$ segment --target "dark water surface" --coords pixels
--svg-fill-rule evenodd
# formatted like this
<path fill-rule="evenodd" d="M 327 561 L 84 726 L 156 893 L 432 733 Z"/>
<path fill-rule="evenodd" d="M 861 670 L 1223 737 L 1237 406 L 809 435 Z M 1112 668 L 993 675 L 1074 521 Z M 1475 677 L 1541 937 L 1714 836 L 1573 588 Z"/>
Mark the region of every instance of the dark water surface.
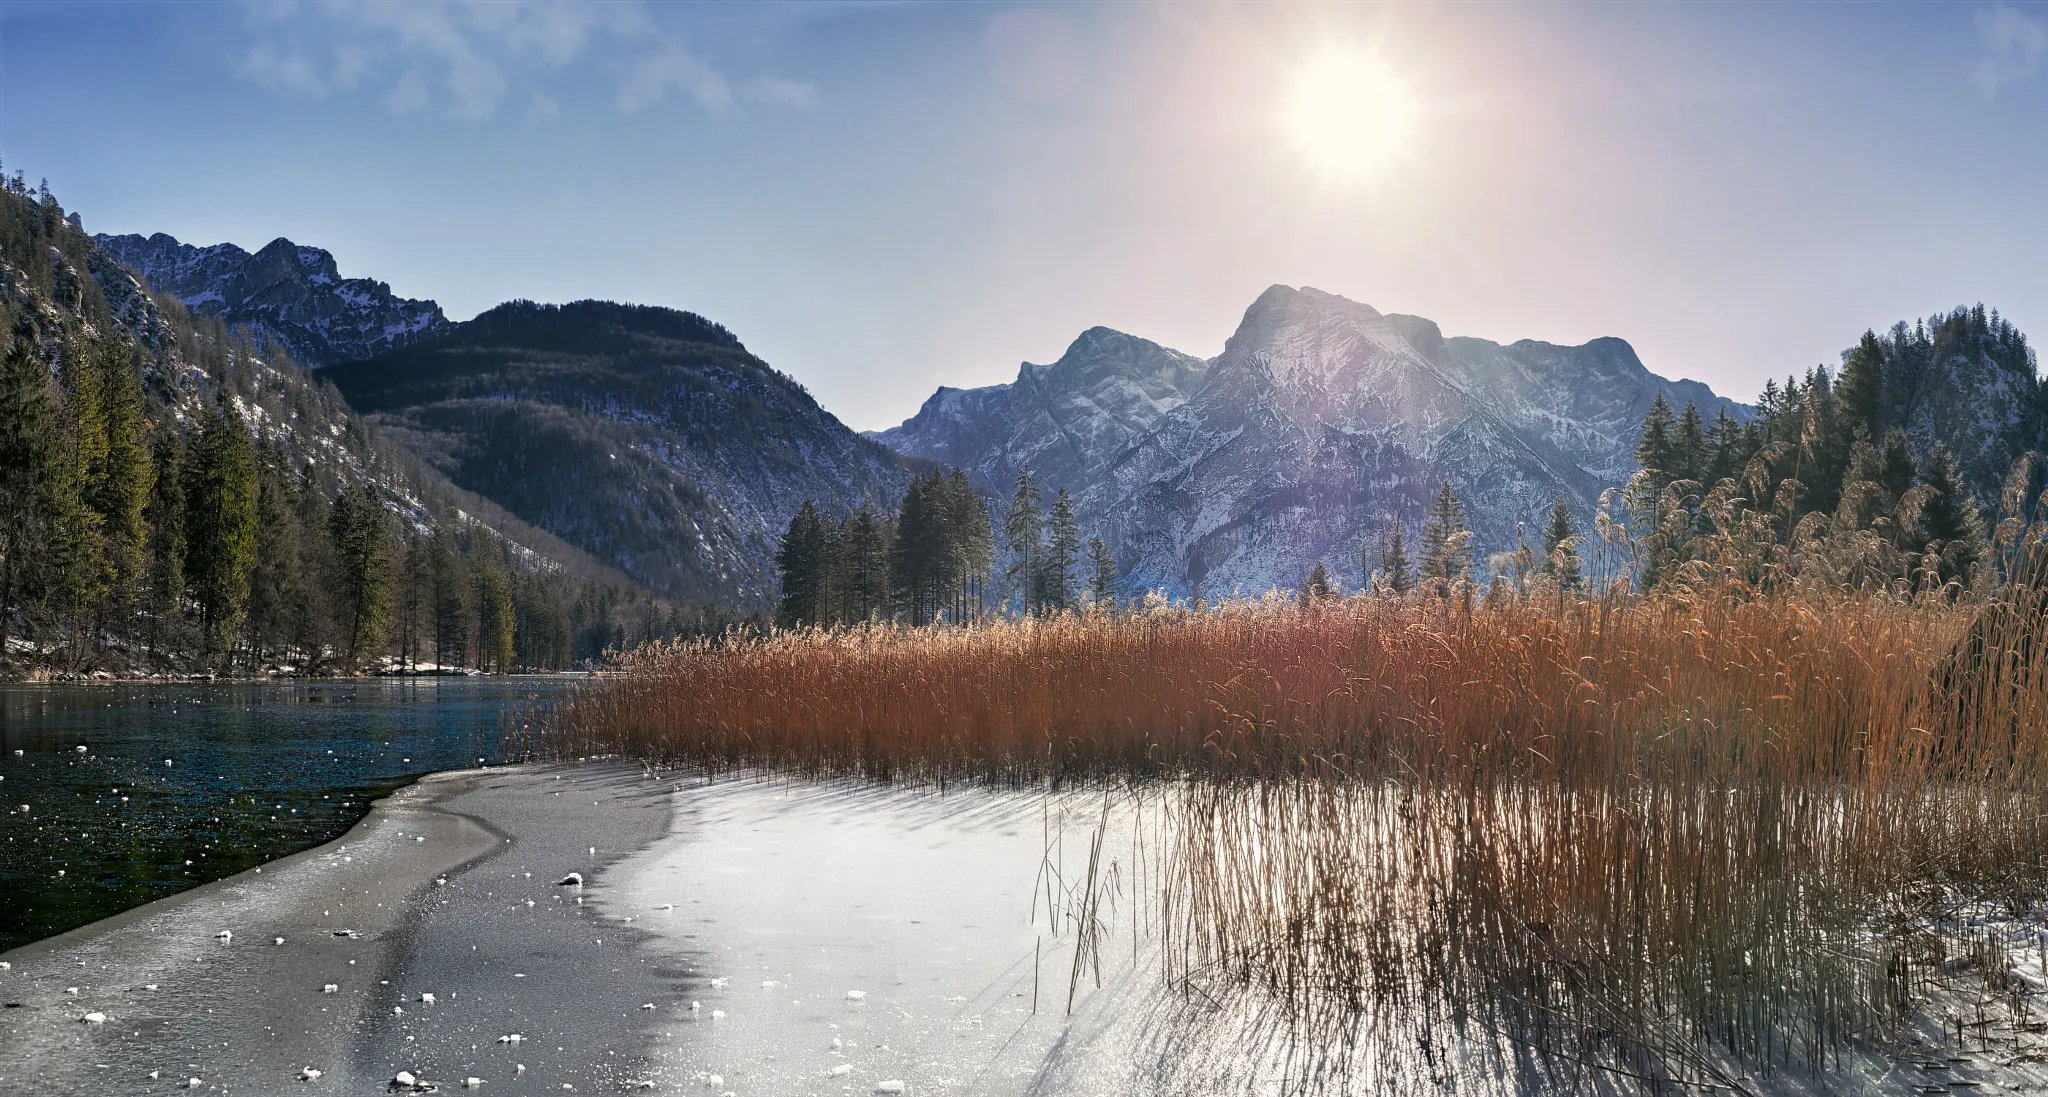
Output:
<path fill-rule="evenodd" d="M 501 733 L 525 706 L 560 695 L 570 679 L 513 677 L 223 683 L 0 685 L 0 952 L 338 837 L 364 815 L 369 802 L 425 773 L 498 761 Z"/>

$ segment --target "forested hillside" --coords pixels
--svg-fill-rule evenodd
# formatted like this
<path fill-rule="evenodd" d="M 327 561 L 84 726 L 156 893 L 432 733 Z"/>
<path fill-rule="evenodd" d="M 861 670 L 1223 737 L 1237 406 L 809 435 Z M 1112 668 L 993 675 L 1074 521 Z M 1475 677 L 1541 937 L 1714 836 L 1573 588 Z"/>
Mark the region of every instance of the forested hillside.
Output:
<path fill-rule="evenodd" d="M 444 479 L 356 416 L 336 390 L 294 363 L 278 343 L 190 312 L 172 296 L 152 296 L 138 279 L 81 230 L 45 187 L 32 191 L 17 173 L 0 192 L 0 499 L 0 674 L 345 672 L 399 662 L 505 669 L 564 666 L 613 644 L 697 628 L 698 617 L 646 597 L 621 575 Z"/>
<path fill-rule="evenodd" d="M 1691 582 L 1705 574 L 1757 577 L 1778 565 L 1835 586 L 1966 586 L 1997 582 L 2002 575 L 2000 519 L 2025 520 L 2044 478 L 2036 455 L 2048 441 L 2047 392 L 2024 334 L 1981 304 L 1864 334 L 1835 370 L 1820 367 L 1765 387 L 1755 421 L 1705 420 L 1690 403 L 1680 413 L 1661 400 L 1648 412 L 1636 455 L 1642 470 L 1625 493 L 1628 516 L 1640 534 L 1644 585 Z"/>
<path fill-rule="evenodd" d="M 891 505 L 912 479 L 912 464 L 844 427 L 798 384 L 753 356 L 727 329 L 692 313 L 590 300 L 557 306 L 515 301 L 484 313 L 438 338 L 322 371 L 361 413 L 456 482 L 586 551 L 667 597 L 766 611 L 776 597 L 771 572 L 777 537 L 806 498 L 833 513 Z"/>

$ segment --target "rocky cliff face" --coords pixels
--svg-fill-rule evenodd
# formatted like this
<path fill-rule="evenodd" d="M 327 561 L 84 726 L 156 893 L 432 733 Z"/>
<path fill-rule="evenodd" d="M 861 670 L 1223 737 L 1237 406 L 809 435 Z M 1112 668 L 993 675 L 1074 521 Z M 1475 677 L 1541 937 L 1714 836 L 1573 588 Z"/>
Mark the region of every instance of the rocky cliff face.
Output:
<path fill-rule="evenodd" d="M 691 313 L 586 300 L 562 306 L 515 302 L 487 312 L 438 338 L 323 372 L 359 410 L 455 481 L 618 568 L 659 593 L 755 609 L 771 603 L 776 542 L 799 506 L 809 498 L 830 512 L 893 503 L 911 478 L 910 462 L 845 427 L 794 381 L 752 355 L 726 329 Z"/>
<path fill-rule="evenodd" d="M 1054 366 L 1026 366 L 1013 384 L 967 391 L 941 390 L 907 423 L 874 436 L 903 452 L 962 465 L 993 491 L 1005 491 L 1027 463 L 1048 487 L 1065 487 L 1079 499 L 1084 525 L 1111 544 L 1130 587 L 1217 593 L 1295 585 L 1318 558 L 1353 585 L 1363 579 L 1364 553 L 1398 523 L 1413 536 L 1436 486 L 1448 480 L 1466 506 L 1481 554 L 1513 548 L 1520 525 L 1534 541 L 1546 511 L 1560 493 L 1585 517 L 1601 491 L 1627 479 L 1644 411 L 1660 391 L 1681 405 L 1690 398 L 1710 417 L 1722 406 L 1748 413 L 1695 382 L 1670 382 L 1649 372 L 1625 342 L 1606 338 L 1578 347 L 1444 338 L 1427 319 L 1394 315 L 1314 289 L 1274 286 L 1253 303 L 1221 355 L 1206 363 L 1121 333 L 1091 329 Z"/>
<path fill-rule="evenodd" d="M 1905 430 L 1917 454 L 1926 455 L 1938 439 L 1957 457 L 1981 507 L 1996 508 L 2006 477 L 2020 455 L 2048 446 L 2048 388 L 2039 377 L 2037 358 L 2023 334 L 1996 313 L 1979 305 L 1936 314 L 1912 326 L 1897 324 L 1879 340 L 1884 350 L 1884 421 Z"/>
<path fill-rule="evenodd" d="M 137 234 L 94 237 L 106 252 L 141 276 L 155 292 L 173 294 L 198 314 L 217 315 L 231 325 L 248 325 L 281 342 L 297 361 L 312 367 L 360 359 L 443 332 L 451 325 L 434 301 L 397 298 L 385 283 L 363 278 L 341 278 L 331 253 L 279 238 L 252 254 L 230 243 L 198 248 L 161 233 L 145 238 Z"/>

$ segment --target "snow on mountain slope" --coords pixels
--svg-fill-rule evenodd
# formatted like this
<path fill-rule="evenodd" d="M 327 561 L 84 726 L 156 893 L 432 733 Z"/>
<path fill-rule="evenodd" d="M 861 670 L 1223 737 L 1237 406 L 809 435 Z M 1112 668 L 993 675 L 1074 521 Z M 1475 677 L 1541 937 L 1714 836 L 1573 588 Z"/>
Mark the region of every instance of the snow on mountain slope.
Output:
<path fill-rule="evenodd" d="M 253 254 L 229 243 L 197 248 L 160 233 L 145 238 L 136 234 L 94 237 L 107 252 L 142 276 L 155 291 L 173 294 L 196 312 L 217 315 L 231 324 L 247 324 L 277 339 L 302 363 L 318 366 L 363 358 L 443 332 L 451 325 L 435 302 L 396 297 L 387 284 L 366 278 L 343 279 L 330 252 L 279 238 Z"/>
<path fill-rule="evenodd" d="M 1091 329 L 1054 366 L 1025 366 L 1013 384 L 935 394 L 912 420 L 874 436 L 904 453 L 961 465 L 992 491 L 1007 491 L 1027 463 L 1048 489 L 1065 487 L 1078 498 L 1084 527 L 1112 545 L 1129 587 L 1217 593 L 1295 585 L 1318 558 L 1355 585 L 1367 569 L 1366 555 L 1397 522 L 1413 537 L 1437 485 L 1448 480 L 1465 504 L 1481 554 L 1511 549 L 1520 525 L 1533 541 L 1552 502 L 1562 494 L 1584 518 L 1602 490 L 1627 479 L 1643 412 L 1660 391 L 1679 404 L 1692 399 L 1709 418 L 1722 407 L 1748 413 L 1695 382 L 1670 382 L 1649 372 L 1621 339 L 1600 339 L 1579 347 L 1444 338 L 1427 319 L 1394 315 L 1314 289 L 1273 286 L 1252 304 L 1221 355 L 1207 363 L 1108 329 Z"/>

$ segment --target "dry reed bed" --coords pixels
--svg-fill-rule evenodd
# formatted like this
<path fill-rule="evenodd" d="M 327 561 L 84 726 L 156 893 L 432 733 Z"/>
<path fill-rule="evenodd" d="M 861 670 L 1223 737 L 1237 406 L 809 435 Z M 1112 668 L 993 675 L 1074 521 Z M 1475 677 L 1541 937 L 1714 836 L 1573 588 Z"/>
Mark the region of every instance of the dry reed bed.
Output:
<path fill-rule="evenodd" d="M 1904 1022 L 1910 992 L 1948 957 L 1927 945 L 1928 911 L 1946 895 L 2038 904 L 2048 883 L 2043 672 L 2031 660 L 2035 595 L 1991 611 L 1861 596 L 1733 597 L 1514 601 L 1477 611 L 1425 600 L 1226 604 L 1218 610 L 993 622 L 955 629 L 868 628 L 643 649 L 551 714 L 545 730 L 557 750 L 630 753 L 663 764 L 936 782 L 1162 778 L 1173 791 L 1174 841 L 1162 892 L 1169 973 L 1186 986 L 1209 980 L 1262 988 L 1331 1038 L 1364 1043 L 1368 1061 L 1450 1070 L 1443 1048 L 1498 1039 L 1604 1069 L 1734 1085 L 1740 1072 L 1794 1062 L 1815 1068 Z"/>

